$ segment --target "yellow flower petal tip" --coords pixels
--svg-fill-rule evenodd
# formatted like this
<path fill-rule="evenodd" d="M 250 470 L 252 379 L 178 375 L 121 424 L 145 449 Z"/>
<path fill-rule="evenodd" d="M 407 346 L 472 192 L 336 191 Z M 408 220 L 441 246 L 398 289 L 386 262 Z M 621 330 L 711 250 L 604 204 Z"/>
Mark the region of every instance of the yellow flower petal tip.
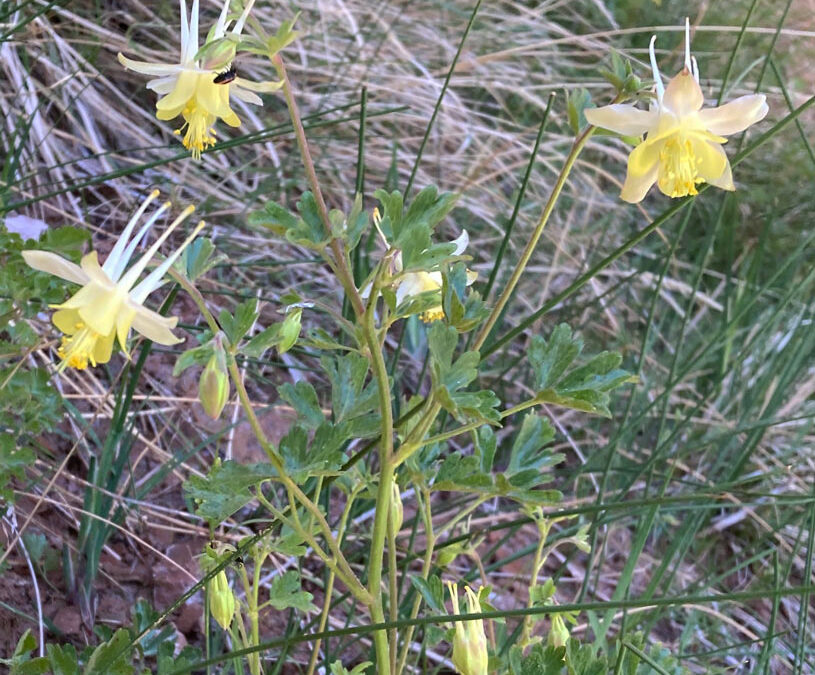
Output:
<path fill-rule="evenodd" d="M 118 53 L 117 59 L 126 68 L 154 78 L 147 82 L 147 87 L 157 93 L 160 97 L 156 104 L 156 117 L 160 120 L 172 120 L 180 115 L 183 119 L 181 126 L 174 132 L 195 159 L 200 159 L 201 154 L 216 143 L 215 123 L 220 119 L 230 126 L 237 127 L 242 123 L 230 104 L 231 98 L 257 105 L 263 104 L 256 92 L 265 93 L 277 90 L 283 83 L 269 82 L 254 82 L 241 77 L 223 77 L 225 71 L 235 73 L 232 64 L 235 48 L 253 3 L 248 3 L 240 17 L 233 23 L 229 16 L 230 0 L 225 0 L 218 21 L 208 33 L 206 43 L 198 49 L 199 0 L 194 0 L 188 18 L 185 0 L 180 0 L 181 30 L 181 53 L 178 63 L 168 63 L 137 61 Z M 200 54 L 210 55 L 201 59 Z"/>
<path fill-rule="evenodd" d="M 34 250 L 24 251 L 23 257 L 28 266 L 82 286 L 65 302 L 57 306 L 51 321 L 63 335 L 57 351 L 60 360 L 58 372 L 68 367 L 79 370 L 109 362 L 116 340 L 128 358 L 127 343 L 131 328 L 152 341 L 166 345 L 176 344 L 181 341 L 172 332 L 178 321 L 177 317 L 165 317 L 143 306 L 150 293 L 157 288 L 168 269 L 202 229 L 204 222 L 200 221 L 191 234 L 176 250 L 139 281 L 142 275 L 166 239 L 194 211 L 188 206 L 157 239 L 139 259 L 130 264 L 131 257 L 160 215 L 172 206 L 169 201 L 161 205 L 134 235 L 135 227 L 151 202 L 158 196 L 159 192 L 155 190 L 147 196 L 128 223 L 103 264 L 99 265 L 97 251 L 92 251 L 83 257 L 80 266 L 51 252 Z"/>
<path fill-rule="evenodd" d="M 700 86 L 698 65 L 690 52 L 690 27 L 686 18 L 685 62 L 681 71 L 664 87 L 654 53 L 655 35 L 651 40 L 649 51 L 655 84 L 655 103 L 647 112 L 629 104 L 614 104 L 584 111 L 589 123 L 627 136 L 645 136 L 644 140 L 629 154 L 626 178 L 620 196 L 629 203 L 639 203 L 655 183 L 662 193 L 674 198 L 698 194 L 697 185 L 707 183 L 726 190 L 735 190 L 730 164 L 722 146 L 730 135 L 737 133 L 762 120 L 769 110 L 763 93 L 743 96 L 719 107 L 703 109 L 704 97 Z"/>

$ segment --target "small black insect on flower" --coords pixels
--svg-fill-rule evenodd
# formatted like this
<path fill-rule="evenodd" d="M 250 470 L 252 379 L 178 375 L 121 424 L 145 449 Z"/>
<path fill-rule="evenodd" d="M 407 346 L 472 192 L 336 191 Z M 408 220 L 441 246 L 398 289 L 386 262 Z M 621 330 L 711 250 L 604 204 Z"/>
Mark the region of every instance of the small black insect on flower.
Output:
<path fill-rule="evenodd" d="M 234 64 L 231 64 L 227 70 L 215 76 L 213 80 L 213 84 L 227 84 L 233 81 L 237 76 L 236 70 Z"/>

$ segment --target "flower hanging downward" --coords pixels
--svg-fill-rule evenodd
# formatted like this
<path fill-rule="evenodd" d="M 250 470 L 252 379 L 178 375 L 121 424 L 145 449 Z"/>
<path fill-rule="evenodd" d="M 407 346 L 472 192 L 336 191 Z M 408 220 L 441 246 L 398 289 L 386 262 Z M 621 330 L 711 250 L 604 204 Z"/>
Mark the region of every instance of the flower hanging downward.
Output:
<path fill-rule="evenodd" d="M 231 127 L 238 127 L 241 121 L 230 106 L 230 95 L 247 103 L 262 105 L 262 99 L 254 92 L 267 93 L 277 90 L 283 84 L 278 82 L 253 82 L 238 76 L 232 63 L 239 38 L 254 1 L 250 0 L 228 33 L 230 0 L 225 0 L 219 19 L 208 35 L 206 42 L 200 51 L 198 45 L 199 0 L 193 0 L 192 11 L 188 20 L 186 0 L 180 0 L 181 26 L 181 53 L 179 62 L 170 64 L 130 60 L 119 52 L 118 59 L 126 68 L 157 78 L 148 82 L 147 87 L 161 96 L 156 105 L 158 120 L 170 120 L 182 114 L 185 122 L 176 134 L 184 133 L 183 144 L 197 160 L 201 152 L 215 143 L 214 123 L 220 118 Z"/>
<path fill-rule="evenodd" d="M 654 46 L 656 36 L 652 37 L 649 50 L 656 91 L 656 101 L 647 112 L 628 104 L 614 104 L 584 111 L 590 124 L 629 136 L 646 134 L 646 138 L 630 153 L 626 178 L 620 197 L 631 204 L 642 200 L 652 185 L 656 183 L 661 192 L 671 197 L 681 197 L 697 194 L 697 185 L 706 182 L 726 190 L 734 190 L 730 163 L 721 145 L 728 141 L 724 137 L 741 131 L 763 119 L 768 111 L 765 95 L 761 94 L 743 96 L 717 108 L 702 109 L 704 98 L 699 83 L 698 65 L 690 53 L 690 28 L 686 18 L 685 67 L 664 87 L 656 61 Z"/>
<path fill-rule="evenodd" d="M 453 641 L 452 663 L 460 675 L 488 675 L 488 658 L 487 642 L 483 619 L 476 620 L 455 622 L 455 633 Z M 470 587 L 465 587 L 468 614 L 476 614 L 482 612 L 479 596 Z M 447 582 L 455 615 L 460 615 L 457 586 L 451 582 Z"/>
<path fill-rule="evenodd" d="M 82 369 L 109 361 L 116 337 L 124 353 L 128 354 L 126 344 L 131 327 L 150 340 L 167 346 L 181 342 L 172 332 L 177 323 L 177 317 L 165 317 L 142 306 L 148 295 L 157 288 L 168 269 L 204 226 L 202 220 L 183 244 L 145 277 L 140 283 L 136 283 L 164 241 L 195 209 L 188 206 L 141 257 L 128 269 L 128 264 L 136 248 L 145 237 L 154 223 L 172 205 L 166 201 L 130 239 L 136 224 L 149 205 L 159 194 L 158 189 L 148 196 L 131 219 L 101 267 L 95 250 L 85 254 L 79 266 L 51 252 L 36 250 L 23 251 L 22 255 L 29 266 L 83 286 L 63 304 L 53 306 L 57 309 L 52 318 L 53 323 L 64 335 L 58 353 L 62 360 L 58 368 L 61 372 L 66 367 Z"/>
<path fill-rule="evenodd" d="M 393 259 L 392 272 L 394 279 L 392 283 L 397 307 L 406 300 L 427 293 L 434 293 L 440 296 L 443 286 L 443 280 L 441 271 L 429 271 L 403 272 L 403 265 L 401 252 L 397 251 Z M 440 297 L 439 302 L 422 312 L 420 317 L 423 322 L 428 323 L 445 318 Z M 450 243 L 456 246 L 451 255 L 456 256 L 463 255 L 469 243 L 469 236 L 466 230 L 462 230 L 461 234 Z M 378 209 L 374 209 L 373 220 L 379 234 L 386 247 L 391 248 L 391 244 L 380 228 L 381 219 Z M 471 285 L 479 277 L 476 272 L 467 270 L 467 286 Z M 367 298 L 370 293 L 370 284 L 361 290 L 362 298 Z"/>

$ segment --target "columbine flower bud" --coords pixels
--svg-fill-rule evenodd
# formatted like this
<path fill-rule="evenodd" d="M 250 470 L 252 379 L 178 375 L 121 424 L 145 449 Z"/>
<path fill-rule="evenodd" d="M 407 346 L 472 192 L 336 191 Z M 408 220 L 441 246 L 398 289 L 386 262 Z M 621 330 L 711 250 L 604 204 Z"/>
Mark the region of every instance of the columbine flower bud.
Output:
<path fill-rule="evenodd" d="M 238 37 L 231 34 L 229 34 L 222 38 L 208 39 L 198 52 L 196 58 L 202 61 L 202 67 L 207 70 L 222 70 L 232 63 L 236 55 Z"/>
<path fill-rule="evenodd" d="M 209 360 L 201 375 L 199 382 L 199 400 L 206 413 L 213 419 L 218 419 L 228 399 L 230 390 L 229 377 L 226 371 L 223 354 L 216 351 Z"/>
<path fill-rule="evenodd" d="M 551 627 L 547 639 L 547 644 L 556 647 L 560 647 L 565 646 L 570 636 L 569 632 L 561 615 L 559 614 L 555 614 L 551 616 Z"/>
<path fill-rule="evenodd" d="M 453 641 L 453 648 L 452 663 L 460 675 L 488 675 L 488 660 L 487 641 L 485 633 L 483 620 L 473 620 L 455 622 L 455 635 Z M 467 613 L 478 613 L 482 611 L 477 594 L 470 587 L 465 587 L 467 599 Z M 455 584 L 448 582 L 448 586 L 455 614 L 460 614 L 459 610 L 457 588 Z"/>
<path fill-rule="evenodd" d="M 392 482 L 392 492 L 390 504 L 390 520 L 393 532 L 396 533 L 401 529 L 403 523 L 404 513 L 403 505 L 398 484 L 394 479 Z"/>
<path fill-rule="evenodd" d="M 228 630 L 230 626 L 235 613 L 236 603 L 234 595 L 230 587 L 225 571 L 221 570 L 215 577 L 210 580 L 208 590 L 210 612 L 217 622 L 224 630 Z"/>

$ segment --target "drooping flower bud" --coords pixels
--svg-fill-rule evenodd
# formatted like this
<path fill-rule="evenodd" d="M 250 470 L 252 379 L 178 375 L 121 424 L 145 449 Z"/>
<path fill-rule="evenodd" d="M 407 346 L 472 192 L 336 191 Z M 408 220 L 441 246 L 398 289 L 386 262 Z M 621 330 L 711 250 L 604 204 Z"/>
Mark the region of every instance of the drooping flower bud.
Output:
<path fill-rule="evenodd" d="M 210 581 L 208 585 L 209 607 L 212 615 L 218 623 L 224 630 L 228 630 L 230 626 L 236 610 L 236 603 L 234 595 L 229 585 L 225 570 L 221 570 Z"/>
<path fill-rule="evenodd" d="M 392 491 L 390 505 L 390 522 L 394 534 L 400 531 L 403 523 L 404 513 L 403 505 L 398 484 L 395 479 L 392 482 Z"/>
<path fill-rule="evenodd" d="M 487 642 L 483 620 L 472 620 L 455 622 L 455 633 L 453 641 L 452 663 L 460 675 L 488 675 L 488 659 Z M 478 596 L 471 588 L 465 587 L 468 614 L 480 613 L 482 610 Z M 457 586 L 449 581 L 448 586 L 455 614 L 460 614 L 458 601 Z"/>
<path fill-rule="evenodd" d="M 551 616 L 551 627 L 547 639 L 547 644 L 556 647 L 560 647 L 565 646 L 570 637 L 570 634 L 561 615 L 559 614 L 555 614 Z"/>
<path fill-rule="evenodd" d="M 215 27 L 213 28 L 208 36 L 207 41 L 199 50 L 195 58 L 202 61 L 202 68 L 209 70 L 220 70 L 226 68 L 235 59 L 239 37 L 231 33 L 221 38 L 213 38 Z"/>
<path fill-rule="evenodd" d="M 206 413 L 214 420 L 218 419 L 229 398 L 230 388 L 229 376 L 226 370 L 224 353 L 216 345 L 216 350 L 209 360 L 201 375 L 199 382 L 199 400 Z"/>

